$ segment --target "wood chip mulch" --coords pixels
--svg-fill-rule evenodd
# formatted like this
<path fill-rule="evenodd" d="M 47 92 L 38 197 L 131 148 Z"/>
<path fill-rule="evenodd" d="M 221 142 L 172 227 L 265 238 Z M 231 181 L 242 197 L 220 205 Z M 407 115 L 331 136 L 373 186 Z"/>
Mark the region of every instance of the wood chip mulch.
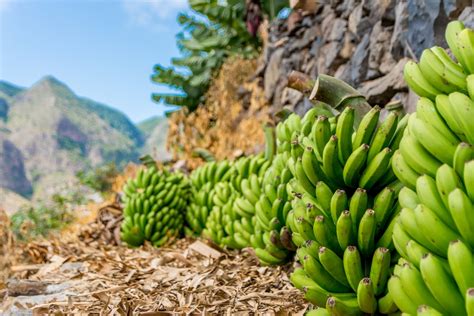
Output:
<path fill-rule="evenodd" d="M 0 314 L 15 315 L 27 310 L 32 311 L 34 315 L 54 314 L 85 315 L 95 314 L 116 315 L 244 315 L 252 314 L 265 315 L 303 315 L 308 306 L 301 293 L 291 285 L 287 273 L 293 269 L 291 264 L 281 267 L 261 267 L 251 250 L 229 252 L 212 246 L 205 241 L 186 238 L 177 241 L 168 247 L 159 249 L 146 245 L 135 250 L 103 240 L 115 240 L 114 235 L 92 234 L 80 233 L 75 235 L 58 237 L 16 246 L 17 258 L 5 290 L 0 289 Z M 113 221 L 102 212 L 100 216 L 109 222 Z M 97 222 L 91 224 L 95 228 L 99 227 Z M 108 226 L 115 228 L 115 223 Z"/>

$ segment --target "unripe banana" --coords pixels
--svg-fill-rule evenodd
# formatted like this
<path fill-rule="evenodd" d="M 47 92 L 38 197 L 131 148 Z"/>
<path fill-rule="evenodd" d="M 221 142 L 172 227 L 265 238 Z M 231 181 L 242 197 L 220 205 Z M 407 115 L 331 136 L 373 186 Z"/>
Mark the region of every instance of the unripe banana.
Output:
<path fill-rule="evenodd" d="M 389 250 L 386 248 L 377 248 L 374 253 L 370 273 L 370 278 L 372 282 L 374 290 L 374 294 L 377 296 L 381 295 L 385 290 L 387 281 L 389 277 L 390 273 L 390 264 L 391 258 Z"/>
<path fill-rule="evenodd" d="M 364 275 L 361 256 L 356 246 L 349 246 L 344 250 L 343 261 L 344 268 L 348 282 L 353 290 L 357 291 L 358 286 Z"/>
<path fill-rule="evenodd" d="M 457 240 L 450 243 L 448 250 L 448 261 L 450 269 L 461 293 L 467 293 L 468 289 L 474 286 L 474 272 L 473 268 L 474 264 L 474 256 L 469 247 L 460 240 Z"/>
<path fill-rule="evenodd" d="M 459 63 L 466 69 L 465 63 L 462 55 L 461 54 L 458 44 L 458 36 L 460 32 L 464 29 L 464 25 L 463 22 L 459 21 L 451 21 L 447 26 L 446 28 L 445 35 L 446 40 L 451 51 L 456 58 Z"/>
<path fill-rule="evenodd" d="M 404 290 L 400 279 L 397 275 L 393 275 L 389 280 L 387 285 L 391 296 L 398 307 L 402 312 L 407 313 L 411 315 L 416 315 L 417 306 Z"/>
<path fill-rule="evenodd" d="M 441 316 L 444 315 L 437 310 L 430 306 L 426 305 L 422 305 L 418 307 L 417 312 L 417 316 Z"/>
<path fill-rule="evenodd" d="M 461 59 L 464 61 L 463 65 L 468 73 L 474 74 L 474 30 L 467 28 L 465 28 L 458 33 L 457 36 L 458 47 Z"/>
<path fill-rule="evenodd" d="M 468 196 L 461 189 L 457 188 L 449 194 L 448 200 L 449 204 L 449 209 L 456 225 L 457 229 L 460 234 L 468 244 L 472 247 L 474 247 L 474 207 Z"/>
<path fill-rule="evenodd" d="M 428 98 L 432 100 L 436 97 L 436 95 L 443 93 L 437 89 L 429 83 L 422 73 L 419 67 L 416 63 L 412 61 L 408 61 L 404 68 L 404 76 L 405 80 L 410 88 L 419 96 Z"/>
<path fill-rule="evenodd" d="M 330 206 L 331 216 L 333 220 L 334 223 L 336 223 L 340 215 L 343 211 L 348 209 L 348 201 L 346 192 L 343 190 L 336 190 L 336 191 L 332 197 L 330 202 Z"/>
<path fill-rule="evenodd" d="M 425 283 L 440 305 L 451 314 L 456 315 L 466 315 L 466 312 L 464 308 L 464 300 L 455 283 L 445 269 L 440 259 L 437 258 L 430 253 L 422 258 L 420 265 L 420 270 Z"/>
<path fill-rule="evenodd" d="M 344 269 L 343 260 L 335 253 L 330 249 L 323 246 L 319 248 L 319 260 L 321 264 L 328 273 L 336 280 L 340 283 L 348 287 L 350 286 L 346 277 Z"/>
<path fill-rule="evenodd" d="M 357 298 L 342 299 L 335 296 L 330 296 L 327 300 L 326 304 L 326 308 L 331 315 L 339 316 L 348 315 L 363 315 L 359 308 L 358 301 L 357 303 Z"/>
<path fill-rule="evenodd" d="M 354 108 L 347 106 L 338 118 L 336 128 L 336 135 L 338 139 L 338 154 L 340 162 L 344 165 L 352 152 L 352 135 L 355 113 Z"/>
<path fill-rule="evenodd" d="M 425 205 L 429 208 L 446 224 L 451 228 L 455 228 L 454 222 L 439 193 L 436 185 L 436 181 L 428 175 L 424 175 L 418 178 L 416 188 L 418 196 L 420 203 Z"/>
<path fill-rule="evenodd" d="M 474 288 L 469 288 L 471 289 L 468 289 L 466 294 L 464 295 L 466 296 L 465 299 L 466 301 L 465 306 L 467 313 L 468 316 L 473 316 L 474 314 Z"/>
<path fill-rule="evenodd" d="M 352 148 L 359 148 L 363 144 L 370 144 L 375 130 L 377 126 L 380 113 L 380 107 L 375 106 L 363 117 L 356 132 L 352 145 Z"/>
<path fill-rule="evenodd" d="M 363 278 L 360 282 L 357 291 L 357 299 L 360 310 L 365 313 L 374 314 L 377 310 L 377 302 L 374 291 L 374 287 L 370 278 Z"/>

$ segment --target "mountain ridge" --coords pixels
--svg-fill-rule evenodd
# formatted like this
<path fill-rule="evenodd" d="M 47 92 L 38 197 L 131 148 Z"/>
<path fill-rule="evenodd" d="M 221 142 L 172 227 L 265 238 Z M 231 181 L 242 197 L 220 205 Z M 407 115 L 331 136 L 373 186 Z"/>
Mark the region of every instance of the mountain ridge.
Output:
<path fill-rule="evenodd" d="M 164 147 L 162 136 L 154 139 L 163 143 L 150 144 L 150 135 L 166 136 L 166 124 L 149 125 L 147 133 L 142 132 L 125 114 L 111 106 L 98 102 L 86 97 L 76 95 L 70 87 L 53 76 L 44 76 L 28 88 L 23 88 L 4 80 L 0 81 L 0 147 L 5 148 L 16 148 L 14 160 L 7 161 L 6 156 L 0 157 L 0 187 L 5 187 L 26 197 L 30 196 L 28 182 L 33 189 L 33 198 L 41 198 L 52 192 L 54 187 L 60 187 L 67 183 L 74 183 L 76 172 L 98 166 L 113 161 L 119 168 L 129 162 L 137 162 L 139 156 L 152 147 Z M 40 187 L 47 187 L 50 192 L 37 195 Z M 16 177 L 12 172 L 13 166 L 17 176 L 24 173 L 24 177 Z M 20 187 L 24 190 L 15 189 Z"/>

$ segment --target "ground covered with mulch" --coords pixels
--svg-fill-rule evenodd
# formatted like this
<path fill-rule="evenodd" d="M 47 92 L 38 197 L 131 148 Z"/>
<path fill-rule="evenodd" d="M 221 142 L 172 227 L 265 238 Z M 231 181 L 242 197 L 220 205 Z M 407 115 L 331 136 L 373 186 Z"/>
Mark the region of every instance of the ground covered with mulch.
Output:
<path fill-rule="evenodd" d="M 0 291 L 0 314 L 30 314 L 39 315 L 51 313 L 55 314 L 160 315 L 210 314 L 227 315 L 246 314 L 285 315 L 303 314 L 307 307 L 301 293 L 290 284 L 287 274 L 294 268 L 291 263 L 282 267 L 261 267 L 251 250 L 227 251 L 209 244 L 205 241 L 188 238 L 180 239 L 168 247 L 157 249 L 147 245 L 137 249 L 131 249 L 117 243 L 117 229 L 121 215 L 112 204 L 99 210 L 95 221 L 83 227 L 78 231 L 45 240 L 16 245 L 16 259 L 6 288 Z"/>

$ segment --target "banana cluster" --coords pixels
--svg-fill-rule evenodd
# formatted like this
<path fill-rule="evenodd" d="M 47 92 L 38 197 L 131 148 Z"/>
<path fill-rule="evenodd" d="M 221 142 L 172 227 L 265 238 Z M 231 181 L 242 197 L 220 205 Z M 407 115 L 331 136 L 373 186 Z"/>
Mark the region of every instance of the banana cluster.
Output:
<path fill-rule="evenodd" d="M 297 250 L 292 242 L 291 237 L 291 233 L 286 226 L 286 216 L 291 208 L 291 204 L 287 192 L 286 186 L 288 182 L 292 177 L 291 173 L 286 166 L 289 156 L 289 152 L 283 152 L 277 154 L 274 158 L 271 166 L 266 172 L 261 185 L 261 194 L 253 199 L 255 206 L 255 216 L 257 225 L 254 234 L 250 237 L 251 244 L 262 264 L 267 265 L 281 264 L 287 262 L 291 257 L 291 251 Z"/>
<path fill-rule="evenodd" d="M 290 229 L 286 225 L 286 221 L 287 215 L 291 208 L 291 202 L 292 196 L 288 194 L 287 185 L 293 176 L 287 165 L 289 158 L 293 155 L 296 157 L 299 153 L 299 148 L 298 139 L 301 132 L 308 134 L 320 110 L 316 108 L 312 108 L 302 119 L 296 114 L 290 114 L 287 119 L 276 125 L 277 155 L 273 158 L 271 166 L 265 174 L 262 183 L 262 195 L 256 199 L 255 205 L 257 224 L 254 235 L 251 238 L 251 244 L 254 249 L 261 263 L 265 265 L 272 265 L 283 264 L 289 260 L 296 248 L 292 240 Z"/>
<path fill-rule="evenodd" d="M 405 187 L 400 191 L 400 202 L 402 209 L 394 228 L 393 239 L 396 248 L 402 257 L 394 271 L 394 275 L 389 282 L 389 290 L 395 302 L 403 312 L 415 315 L 420 306 L 427 305 L 429 309 L 445 315 L 471 315 L 474 308 L 474 242 L 474 159 L 464 162 L 461 174 L 447 164 L 439 167 L 434 178 L 426 174 L 417 178 L 415 191 Z"/>
<path fill-rule="evenodd" d="M 406 64 L 404 71 L 404 77 L 410 88 L 421 97 L 426 97 L 433 101 L 441 94 L 449 94 L 455 92 L 469 93 L 473 98 L 474 88 L 474 54 L 474 30 L 464 27 L 463 23 L 459 21 L 453 21 L 448 24 L 445 35 L 448 44 L 458 63 L 454 62 L 442 47 L 434 47 L 423 51 L 419 64 L 411 61 Z"/>
<path fill-rule="evenodd" d="M 225 182 L 229 180 L 233 173 L 230 162 L 226 160 L 217 162 L 213 161 L 198 168 L 190 175 L 191 189 L 191 200 L 186 212 L 185 218 L 187 223 L 186 231 L 188 235 L 195 235 L 199 236 L 205 227 L 210 211 L 214 208 L 214 203 L 215 185 L 220 182 Z"/>
<path fill-rule="evenodd" d="M 291 280 L 294 285 L 305 292 L 306 299 L 318 306 L 325 306 L 326 310 L 318 309 L 317 314 L 354 315 L 364 313 L 375 313 L 388 314 L 396 311 L 397 307 L 387 292 L 387 282 L 394 257 L 394 246 L 391 238 L 396 215 L 399 211 L 397 196 L 401 186 L 391 169 L 392 153 L 397 149 L 407 124 L 407 118 L 399 119 L 398 114 L 392 113 L 379 125 L 380 108 L 374 107 L 362 118 L 358 127 L 354 130 L 355 112 L 349 105 L 338 117 L 334 127 L 326 116 L 318 116 L 312 127 L 299 136 L 300 156 L 291 155 L 288 165 L 294 176 L 288 185 L 288 191 L 296 197 L 292 201 L 292 209 L 285 220 L 292 233 L 292 240 L 298 247 L 297 256 L 302 266 L 291 275 Z"/>
<path fill-rule="evenodd" d="M 405 77 L 410 87 L 421 97 L 417 104 L 416 113 L 411 114 L 407 128 L 400 143 L 400 149 L 393 156 L 393 170 L 405 186 L 400 192 L 399 201 L 402 208 L 393 229 L 393 242 L 401 257 L 388 283 L 389 292 L 402 312 L 414 315 L 428 313 L 432 315 L 474 315 L 474 148 L 474 38 L 474 30 L 464 28 L 461 22 L 455 21 L 448 24 L 446 32 L 446 40 L 458 63 L 454 62 L 442 48 L 434 47 L 424 51 L 419 64 L 412 62 L 406 65 Z"/>
<path fill-rule="evenodd" d="M 261 155 L 245 157 L 236 160 L 229 171 L 230 175 L 228 181 L 220 182 L 215 185 L 212 200 L 214 205 L 206 222 L 206 227 L 203 231 L 203 235 L 220 245 L 235 249 L 240 249 L 250 245 L 250 236 L 254 233 L 256 224 L 255 211 L 255 205 L 251 201 L 261 194 L 261 180 L 266 170 L 271 163 Z"/>
<path fill-rule="evenodd" d="M 179 235 L 182 228 L 184 219 L 183 214 L 188 202 L 189 188 L 189 183 L 183 174 L 177 172 L 171 173 L 166 170 L 158 170 L 154 167 L 145 169 L 141 169 L 138 173 L 135 179 L 128 180 L 123 189 L 124 194 L 123 199 L 125 205 L 123 213 L 124 219 L 121 228 L 121 239 L 131 246 L 140 246 L 146 240 L 150 241 L 153 245 L 158 247 L 163 245 Z"/>

